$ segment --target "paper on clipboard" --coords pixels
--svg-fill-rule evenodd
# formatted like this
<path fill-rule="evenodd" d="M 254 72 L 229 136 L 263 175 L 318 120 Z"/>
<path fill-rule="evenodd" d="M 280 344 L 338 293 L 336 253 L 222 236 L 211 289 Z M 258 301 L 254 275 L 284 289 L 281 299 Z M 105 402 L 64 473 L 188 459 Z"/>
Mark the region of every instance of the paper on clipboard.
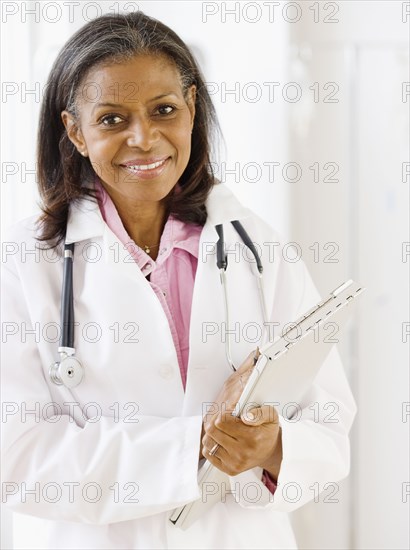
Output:
<path fill-rule="evenodd" d="M 246 409 L 267 403 L 280 408 L 289 403 L 298 403 L 309 389 L 326 357 L 338 339 L 339 332 L 350 316 L 355 298 L 365 290 L 358 284 L 349 280 L 330 293 L 329 297 L 310 309 L 276 341 L 268 343 L 260 349 L 260 356 L 232 414 L 238 416 Z M 186 529 L 211 506 L 221 499 L 221 493 L 217 491 L 214 498 L 198 499 L 173 511 L 169 519 L 175 526 Z M 198 471 L 198 482 L 202 492 L 205 482 L 229 485 L 228 476 L 206 461 Z M 333 324 L 334 331 L 325 330 L 326 324 Z"/>

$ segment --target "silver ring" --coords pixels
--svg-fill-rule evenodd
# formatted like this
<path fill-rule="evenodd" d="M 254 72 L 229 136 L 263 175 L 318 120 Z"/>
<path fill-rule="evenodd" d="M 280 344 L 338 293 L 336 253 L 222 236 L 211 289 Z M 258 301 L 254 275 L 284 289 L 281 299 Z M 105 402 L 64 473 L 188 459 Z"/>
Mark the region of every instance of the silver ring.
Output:
<path fill-rule="evenodd" d="M 216 453 L 220 446 L 218 443 L 216 443 L 209 452 L 209 455 L 214 456 L 215 456 Z"/>

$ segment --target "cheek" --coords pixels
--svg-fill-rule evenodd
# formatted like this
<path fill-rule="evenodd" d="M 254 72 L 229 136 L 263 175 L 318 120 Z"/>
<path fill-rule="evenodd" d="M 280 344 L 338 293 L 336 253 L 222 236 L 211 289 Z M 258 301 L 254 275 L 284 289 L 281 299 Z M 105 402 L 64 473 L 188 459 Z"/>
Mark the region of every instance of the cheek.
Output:
<path fill-rule="evenodd" d="M 106 165 L 110 165 L 113 159 L 118 148 L 117 139 L 115 139 L 115 136 L 107 137 L 109 136 L 100 137 L 90 136 L 91 138 L 88 142 L 88 148 L 90 156 L 95 158 L 98 162 Z"/>
<path fill-rule="evenodd" d="M 108 132 L 104 132 L 100 125 L 98 125 L 93 121 L 85 121 L 82 126 L 81 131 L 83 136 L 87 143 L 91 148 L 102 144 L 107 142 L 110 138 L 109 134 Z"/>
<path fill-rule="evenodd" d="M 175 136 L 175 141 L 178 145 L 177 146 L 179 154 L 179 157 L 185 161 L 189 160 L 191 149 L 191 133 L 189 128 L 184 127 L 177 132 Z"/>
<path fill-rule="evenodd" d="M 94 171 L 101 179 L 108 178 L 110 174 L 114 174 L 114 168 L 112 164 L 116 149 L 115 146 L 115 140 L 107 138 L 105 135 L 102 140 L 101 136 L 96 137 L 91 132 L 86 138 L 88 153 L 90 161 Z"/>

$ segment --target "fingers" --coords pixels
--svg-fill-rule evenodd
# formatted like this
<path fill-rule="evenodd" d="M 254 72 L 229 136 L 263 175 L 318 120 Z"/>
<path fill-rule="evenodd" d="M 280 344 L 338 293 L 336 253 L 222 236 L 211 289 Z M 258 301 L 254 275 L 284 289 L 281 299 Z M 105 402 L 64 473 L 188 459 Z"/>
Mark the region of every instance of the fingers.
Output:
<path fill-rule="evenodd" d="M 210 437 L 216 442 L 225 447 L 237 439 L 237 435 L 238 429 L 242 423 L 240 419 L 232 415 L 232 411 L 226 411 L 226 412 L 219 414 L 212 423 L 205 427 L 205 437 Z"/>
<path fill-rule="evenodd" d="M 209 452 L 209 455 L 213 456 L 217 453 L 216 452 L 220 446 L 218 443 L 215 443 L 215 444 Z"/>
<path fill-rule="evenodd" d="M 253 363 L 255 366 L 261 354 L 258 345 L 254 354 L 253 361 Z"/>
<path fill-rule="evenodd" d="M 234 475 L 260 464 L 271 464 L 270 459 L 272 452 L 272 447 L 276 440 L 279 428 L 279 417 L 274 407 L 270 405 L 266 405 L 259 407 L 248 407 L 240 418 L 231 415 L 232 411 L 227 411 L 223 414 L 219 414 L 205 431 L 202 441 L 202 454 L 211 463 L 230 475 Z M 269 458 L 269 462 L 264 459 Z M 263 423 L 264 427 L 260 427 Z"/>
<path fill-rule="evenodd" d="M 260 407 L 256 407 L 245 409 L 241 415 L 241 419 L 244 424 L 251 426 L 258 426 L 265 423 L 278 423 L 278 414 L 276 410 L 273 406 L 269 405 L 264 405 Z"/>
<path fill-rule="evenodd" d="M 276 408 L 270 405 L 265 405 L 258 407 L 252 405 L 245 408 L 240 417 L 232 415 L 234 409 L 225 408 L 212 418 L 210 422 L 205 425 L 206 433 L 219 442 L 224 443 L 226 442 L 219 439 L 225 437 L 232 439 L 238 439 L 238 435 L 241 431 L 241 425 L 252 426 L 258 426 L 270 423 L 279 424 L 279 418 Z"/>
<path fill-rule="evenodd" d="M 218 437 L 219 441 L 208 435 L 205 435 L 202 441 L 203 446 L 202 447 L 202 455 L 210 461 L 210 457 L 214 457 L 220 460 L 224 452 L 224 449 L 221 443 L 221 439 Z"/>
<path fill-rule="evenodd" d="M 252 370 L 256 363 L 257 362 L 253 359 L 260 357 L 260 352 L 258 347 L 257 349 L 252 351 L 247 357 L 245 360 L 237 370 L 237 373 L 243 373 L 249 370 L 250 369 Z"/>

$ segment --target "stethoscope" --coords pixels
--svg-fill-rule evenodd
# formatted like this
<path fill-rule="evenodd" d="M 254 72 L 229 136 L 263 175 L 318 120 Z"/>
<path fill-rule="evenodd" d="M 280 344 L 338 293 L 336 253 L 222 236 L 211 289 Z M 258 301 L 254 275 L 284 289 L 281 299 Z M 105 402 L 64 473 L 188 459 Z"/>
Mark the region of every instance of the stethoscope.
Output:
<path fill-rule="evenodd" d="M 63 385 L 70 389 L 79 385 L 84 377 L 84 368 L 81 362 L 75 357 L 74 336 L 73 276 L 73 260 L 75 243 L 65 244 L 61 304 L 61 335 L 59 348 L 60 360 L 51 365 L 49 372 L 50 380 L 57 385 Z M 247 232 L 239 221 L 231 221 L 234 228 L 247 248 L 251 251 L 255 259 L 258 273 L 256 275 L 259 298 L 265 332 L 268 326 L 263 284 L 263 266 L 259 255 Z M 226 327 L 229 327 L 229 309 L 228 305 L 226 272 L 228 264 L 228 259 L 224 247 L 224 239 L 223 224 L 215 225 L 219 238 L 216 244 L 217 266 L 219 270 L 223 294 Z M 225 341 L 225 350 L 227 361 L 233 371 L 237 370 L 231 357 L 231 331 L 227 330 L 227 337 Z"/>

